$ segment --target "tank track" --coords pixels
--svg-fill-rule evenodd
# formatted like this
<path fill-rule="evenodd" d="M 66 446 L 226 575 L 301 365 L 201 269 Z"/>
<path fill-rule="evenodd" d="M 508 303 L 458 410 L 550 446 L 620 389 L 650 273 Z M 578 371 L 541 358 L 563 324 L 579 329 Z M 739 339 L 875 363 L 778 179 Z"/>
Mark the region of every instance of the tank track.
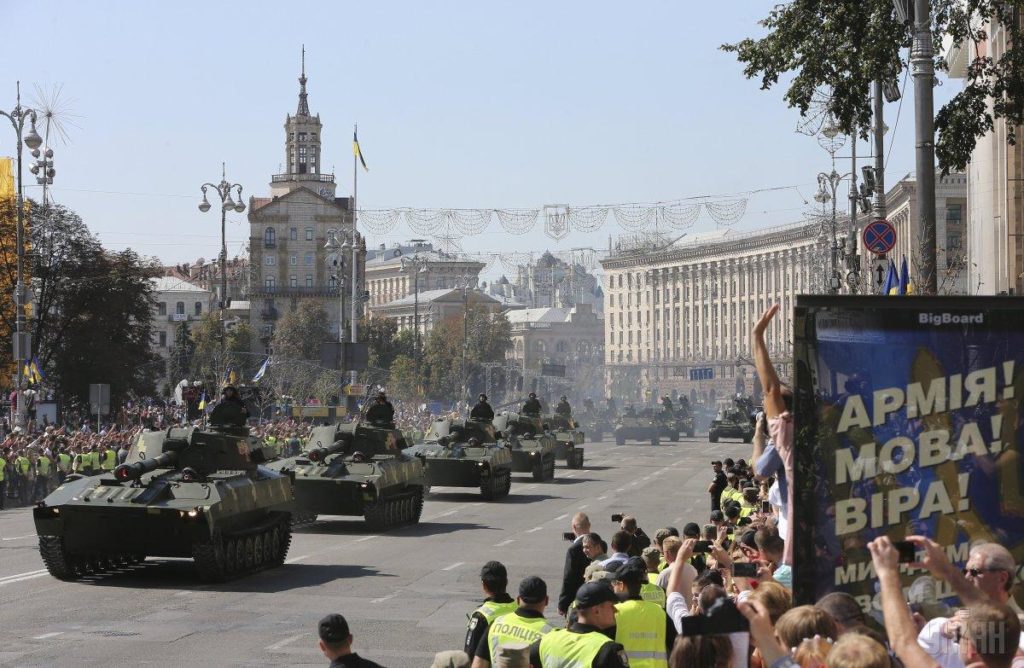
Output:
<path fill-rule="evenodd" d="M 201 579 L 207 582 L 217 582 L 242 576 L 283 565 L 292 539 L 290 513 L 275 512 L 257 527 L 218 536 L 210 541 L 193 545 L 193 557 Z"/>
<path fill-rule="evenodd" d="M 504 497 L 508 495 L 511 487 L 511 470 L 508 469 L 492 475 L 482 481 L 480 486 L 481 496 L 484 500 L 493 500 Z"/>
<path fill-rule="evenodd" d="M 424 498 L 424 489 L 420 486 L 415 486 L 400 494 L 380 499 L 371 504 L 367 504 L 364 508 L 365 521 L 368 529 L 375 532 L 388 530 L 397 526 L 418 524 L 422 513 Z"/>
<path fill-rule="evenodd" d="M 145 555 L 137 554 L 76 554 L 68 552 L 64 546 L 62 537 L 39 535 L 40 554 L 48 572 L 55 578 L 66 581 L 74 580 L 89 575 L 99 575 L 140 563 L 145 559 Z"/>
<path fill-rule="evenodd" d="M 313 524 L 319 516 L 315 513 L 303 510 L 294 510 L 291 515 L 291 526 L 305 526 Z"/>
<path fill-rule="evenodd" d="M 550 480 L 554 479 L 556 461 L 553 453 L 543 458 L 539 463 L 535 465 L 532 474 L 534 480 L 541 481 Z"/>
<path fill-rule="evenodd" d="M 582 469 L 584 460 L 584 453 L 583 449 L 577 446 L 572 450 L 569 453 L 566 464 L 568 469 Z"/>

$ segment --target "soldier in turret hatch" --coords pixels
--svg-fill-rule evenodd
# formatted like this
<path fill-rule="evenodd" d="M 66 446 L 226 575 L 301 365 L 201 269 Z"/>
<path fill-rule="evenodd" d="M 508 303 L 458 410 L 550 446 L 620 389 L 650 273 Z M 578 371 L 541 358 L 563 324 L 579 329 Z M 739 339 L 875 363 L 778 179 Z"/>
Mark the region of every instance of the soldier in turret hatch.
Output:
<path fill-rule="evenodd" d="M 471 411 L 470 416 L 471 419 L 486 421 L 492 421 L 494 417 L 494 412 L 488 401 L 486 394 L 480 394 L 478 402 L 474 406 Z"/>
<path fill-rule="evenodd" d="M 211 424 L 222 424 L 238 426 L 244 426 L 248 417 L 247 409 L 234 386 L 224 386 L 221 399 L 211 412 L 209 420 Z"/>
<path fill-rule="evenodd" d="M 377 396 L 374 404 L 368 410 L 366 416 L 369 422 L 382 425 L 393 424 L 394 420 L 394 406 L 388 401 L 385 392 L 380 392 Z"/>
<path fill-rule="evenodd" d="M 525 415 L 534 416 L 538 416 L 541 414 L 542 408 L 541 402 L 537 398 L 536 393 L 531 392 L 528 399 L 524 404 L 522 408 L 522 413 Z"/>
<path fill-rule="evenodd" d="M 560 402 L 556 405 L 555 414 L 569 418 L 572 416 L 572 410 L 566 396 L 562 395 L 560 398 Z"/>

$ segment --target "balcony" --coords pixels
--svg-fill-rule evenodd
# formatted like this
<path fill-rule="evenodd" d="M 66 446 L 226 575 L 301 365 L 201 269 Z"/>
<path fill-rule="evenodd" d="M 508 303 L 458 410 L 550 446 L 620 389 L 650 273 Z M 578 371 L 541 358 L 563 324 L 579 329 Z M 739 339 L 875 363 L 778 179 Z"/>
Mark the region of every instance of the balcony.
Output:
<path fill-rule="evenodd" d="M 313 173 L 306 173 L 304 174 L 277 174 L 272 176 L 272 183 L 294 181 L 309 181 L 325 183 L 335 183 L 335 178 L 333 174 Z"/>
<path fill-rule="evenodd" d="M 180 313 L 174 313 L 168 314 L 166 316 L 168 322 L 185 322 L 194 321 L 199 319 L 202 317 L 192 314 Z"/>
<path fill-rule="evenodd" d="M 339 296 L 337 287 L 328 285 L 308 287 L 304 286 L 274 286 L 270 287 L 264 285 L 260 286 L 253 286 L 250 291 L 251 296 L 312 296 L 335 297 Z"/>
<path fill-rule="evenodd" d="M 263 247 L 269 249 L 277 248 L 277 244 L 276 240 L 271 240 L 265 238 L 263 242 Z"/>

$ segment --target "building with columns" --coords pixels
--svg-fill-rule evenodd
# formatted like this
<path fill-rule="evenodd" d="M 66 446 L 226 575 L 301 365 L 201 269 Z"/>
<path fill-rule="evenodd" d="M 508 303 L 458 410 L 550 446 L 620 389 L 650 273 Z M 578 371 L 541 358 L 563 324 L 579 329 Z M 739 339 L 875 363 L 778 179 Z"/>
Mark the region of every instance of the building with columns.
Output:
<path fill-rule="evenodd" d="M 789 376 L 792 324 L 789 317 L 797 294 L 819 292 L 827 273 L 828 239 L 821 235 L 821 223 L 814 221 L 744 233 L 725 228 L 658 251 L 620 248 L 601 263 L 605 273 L 605 306 L 604 329 L 605 390 L 608 396 L 627 401 L 651 401 L 672 391 L 705 401 L 739 391 L 752 392 L 753 368 L 750 362 L 749 332 L 763 311 L 773 303 L 780 303 L 783 315 L 774 320 L 766 339 L 781 376 Z"/>
<path fill-rule="evenodd" d="M 336 197 L 335 175 L 323 172 L 321 154 L 323 126 L 318 115 L 310 114 L 303 57 L 303 63 L 296 114 L 287 114 L 284 125 L 286 173 L 272 175 L 269 197 L 251 197 L 249 205 L 250 243 L 249 287 L 250 319 L 257 341 L 254 348 L 267 353 L 276 320 L 285 312 L 296 308 L 300 300 L 316 299 L 325 309 L 336 336 L 340 313 L 344 301 L 343 326 L 345 332 L 351 332 L 350 303 L 352 263 L 356 264 L 357 292 L 362 293 L 364 281 L 365 240 L 354 231 L 352 197 Z M 339 242 L 345 241 L 356 248 L 354 260 L 351 252 L 345 254 L 341 273 L 328 264 L 328 252 L 324 247 L 330 233 L 336 234 Z"/>
<path fill-rule="evenodd" d="M 480 273 L 485 267 L 484 263 L 456 256 L 436 249 L 430 243 L 414 240 L 404 244 L 396 244 L 390 247 L 383 244 L 376 248 L 368 250 L 366 256 L 366 281 L 371 311 L 413 295 L 413 277 L 410 271 L 402 271 L 403 261 L 417 257 L 423 264 L 418 277 L 419 292 L 457 288 L 462 280 L 468 277 L 470 285 L 475 287 L 478 283 Z"/>

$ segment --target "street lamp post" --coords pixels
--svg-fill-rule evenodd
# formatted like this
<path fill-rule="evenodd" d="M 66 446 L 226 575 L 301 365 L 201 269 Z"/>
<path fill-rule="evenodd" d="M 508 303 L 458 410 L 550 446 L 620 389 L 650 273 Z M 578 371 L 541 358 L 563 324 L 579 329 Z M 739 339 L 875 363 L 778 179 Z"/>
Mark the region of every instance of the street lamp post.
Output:
<path fill-rule="evenodd" d="M 25 250 L 23 174 L 23 144 L 33 151 L 34 156 L 43 142 L 36 129 L 37 114 L 36 110 L 22 106 L 20 99 L 20 82 L 17 83 L 16 107 L 10 113 L 0 110 L 0 114 L 10 121 L 16 133 L 17 188 L 16 193 L 16 246 L 17 260 L 15 296 L 15 334 L 13 344 L 13 355 L 16 366 L 16 400 L 15 425 L 25 427 L 27 413 L 24 399 L 25 385 L 24 362 L 31 357 L 31 336 L 25 332 L 25 308 L 27 293 L 24 274 Z M 47 167 L 44 177 L 53 178 L 52 167 Z M 26 119 L 31 123 L 28 133 L 23 133 Z"/>
<path fill-rule="evenodd" d="M 349 242 L 347 238 L 339 245 L 336 230 L 330 229 L 328 233 L 328 238 L 324 247 L 329 253 L 326 260 L 331 273 L 331 279 L 338 291 L 339 299 L 338 339 L 339 347 L 339 366 L 344 367 L 344 357 L 343 353 L 345 341 L 344 331 L 345 307 L 345 267 L 346 257 L 349 250 Z"/>
<path fill-rule="evenodd" d="M 226 364 L 226 316 L 227 294 L 226 259 L 227 254 L 226 243 L 226 214 L 229 209 L 241 214 L 247 208 L 242 200 L 242 185 L 235 183 L 231 183 L 226 180 L 226 167 L 222 162 L 222 180 L 217 184 L 206 182 L 201 187 L 203 198 L 198 207 L 201 212 L 205 213 L 211 209 L 211 205 L 207 198 L 208 189 L 212 188 L 221 200 L 221 237 L 222 243 L 219 258 L 221 285 L 219 304 L 220 318 L 220 349 L 221 363 Z M 238 202 L 234 201 L 231 196 L 233 190 L 237 192 Z"/>
<path fill-rule="evenodd" d="M 471 275 L 463 275 L 456 278 L 456 286 L 462 290 L 463 296 L 463 341 L 460 371 L 460 375 L 462 379 L 462 395 L 463 399 L 467 399 L 468 381 L 466 373 L 467 369 L 468 333 L 468 296 L 470 284 L 473 279 Z"/>
<path fill-rule="evenodd" d="M 842 284 L 837 269 L 837 255 L 845 249 L 837 241 L 837 191 L 841 182 L 851 175 L 840 175 L 834 169 L 829 173 L 819 173 L 817 179 L 819 188 L 814 197 L 815 201 L 824 204 L 831 202 L 831 209 L 830 226 L 831 232 L 829 260 L 829 281 L 828 285 L 830 294 L 837 294 Z"/>
<path fill-rule="evenodd" d="M 400 273 L 405 274 L 411 274 L 413 283 L 414 299 L 414 348 L 413 353 L 417 387 L 420 380 L 420 331 L 418 294 L 419 290 L 419 277 L 421 273 L 425 273 L 428 260 L 417 253 L 408 258 L 403 258 L 401 262 Z"/>

